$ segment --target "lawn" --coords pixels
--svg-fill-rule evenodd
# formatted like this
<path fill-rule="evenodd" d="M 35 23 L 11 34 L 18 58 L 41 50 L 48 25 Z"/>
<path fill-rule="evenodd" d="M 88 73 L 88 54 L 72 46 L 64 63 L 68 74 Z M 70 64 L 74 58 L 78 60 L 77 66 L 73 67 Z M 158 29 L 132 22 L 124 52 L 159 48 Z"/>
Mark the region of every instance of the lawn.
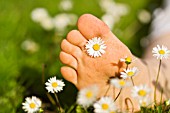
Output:
<path fill-rule="evenodd" d="M 16 0 L 1 0 L 0 3 L 0 90 L 0 113 L 22 113 L 21 104 L 25 97 L 33 95 L 40 97 L 47 105 L 51 103 L 50 102 L 46 94 L 46 91 L 44 87 L 44 81 L 45 81 L 52 76 L 57 76 L 58 78 L 62 78 L 60 71 L 62 64 L 59 59 L 60 45 L 62 39 L 64 39 L 69 31 L 77 28 L 75 22 L 71 24 L 70 23 L 61 29 L 58 27 L 50 29 L 44 28 L 41 24 L 36 22 L 32 20 L 31 15 L 32 11 L 38 8 L 42 8 L 46 9 L 50 17 L 53 18 L 57 15 L 64 14 L 67 18 L 68 14 L 73 14 L 74 16 L 68 18 L 74 17 L 74 22 L 81 15 L 85 13 L 90 13 L 100 18 L 108 12 L 103 8 L 102 4 L 103 0 Z M 133 54 L 140 57 L 142 56 L 145 45 L 142 42 L 143 38 L 145 40 L 150 31 L 149 30 L 150 23 L 152 19 L 151 15 L 152 15 L 153 10 L 161 5 L 161 0 L 112 0 L 110 1 L 116 3 L 115 8 L 115 13 L 117 8 L 125 8 L 121 10 L 127 13 L 120 12 L 113 16 L 114 22 L 111 29 L 116 36 L 124 43 L 129 47 Z M 61 102 L 62 106 L 68 107 L 73 104 L 76 98 L 76 94 L 77 90 L 72 84 L 64 80 L 66 86 L 63 92 L 59 93 L 59 99 Z M 60 5 L 64 1 L 71 1 L 71 6 L 64 8 Z M 142 18 L 142 14 L 147 15 L 148 19 Z M 69 98 L 67 97 L 69 94 Z"/>

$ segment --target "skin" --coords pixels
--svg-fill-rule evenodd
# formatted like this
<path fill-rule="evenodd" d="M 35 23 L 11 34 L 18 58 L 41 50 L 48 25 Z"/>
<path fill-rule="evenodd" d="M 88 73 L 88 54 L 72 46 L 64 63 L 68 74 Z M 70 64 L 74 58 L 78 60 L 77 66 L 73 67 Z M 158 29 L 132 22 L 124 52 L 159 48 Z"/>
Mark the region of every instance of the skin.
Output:
<path fill-rule="evenodd" d="M 133 57 L 131 58 L 137 59 L 133 63 L 128 66 L 133 67 L 137 67 L 140 71 L 138 75 L 133 77 L 135 85 L 146 84 L 151 88 L 153 92 L 154 88 L 153 81 L 155 81 L 158 65 L 158 61 L 153 58 L 151 53 L 152 49 L 155 45 L 156 42 L 151 44 L 151 45 L 146 53 L 145 57 L 142 59 L 137 58 L 133 56 L 129 49 L 112 33 L 106 24 L 97 18 L 92 15 L 88 14 L 84 14 L 79 18 L 77 24 L 79 30 L 73 30 L 69 32 L 66 38 L 62 41 L 61 46 L 62 51 L 60 53 L 60 60 L 66 66 L 61 67 L 61 72 L 64 78 L 75 85 L 79 90 L 81 89 L 95 84 L 100 88 L 98 98 L 105 95 L 110 96 L 114 98 L 118 93 L 120 89 L 116 89 L 111 86 L 106 95 L 106 92 L 109 86 L 108 83 L 109 78 L 119 76 L 121 71 L 126 67 L 125 63 L 120 62 L 120 58 L 124 58 L 126 56 Z M 105 50 L 107 52 L 100 57 L 96 58 L 89 57 L 85 49 L 85 45 L 89 39 L 91 39 L 94 37 L 101 37 L 107 46 Z M 131 91 L 132 87 L 124 88 L 121 93 L 119 97 L 116 101 L 116 104 L 122 109 L 127 109 L 125 102 L 126 97 L 132 100 L 135 110 L 139 110 L 139 107 L 136 101 L 131 96 Z M 161 81 L 160 84 L 164 87 L 166 82 L 167 78 L 160 76 L 159 80 Z M 161 68 L 161 75 L 162 73 L 166 76 L 168 72 Z M 160 94 L 161 93 L 157 92 L 157 99 L 160 100 Z M 166 68 L 170 67 L 163 61 L 163 64 L 167 66 Z M 164 100 L 166 98 L 164 94 L 163 96 Z M 131 104 L 128 104 L 131 110 Z M 153 98 L 153 93 L 150 94 Z"/>

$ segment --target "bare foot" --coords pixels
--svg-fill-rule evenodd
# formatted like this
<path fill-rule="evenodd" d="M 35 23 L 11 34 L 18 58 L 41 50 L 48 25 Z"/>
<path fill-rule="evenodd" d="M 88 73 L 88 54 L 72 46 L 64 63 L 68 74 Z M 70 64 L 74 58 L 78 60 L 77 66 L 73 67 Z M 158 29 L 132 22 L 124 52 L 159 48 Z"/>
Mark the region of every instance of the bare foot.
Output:
<path fill-rule="evenodd" d="M 106 24 L 97 18 L 89 14 L 83 14 L 79 19 L 77 24 L 78 26 L 78 30 L 73 30 L 68 33 L 67 38 L 62 41 L 61 46 L 62 51 L 61 51 L 60 55 L 60 59 L 63 63 L 67 65 L 61 68 L 61 72 L 64 78 L 72 83 L 79 89 L 95 84 L 99 86 L 100 89 L 99 96 L 104 96 L 108 88 L 108 84 L 107 83 L 110 77 L 114 77 L 119 74 L 122 69 L 125 68 L 125 64 L 124 64 L 120 62 L 120 58 L 124 58 L 126 56 L 132 57 L 133 56 L 127 47 L 111 32 Z M 85 46 L 88 40 L 93 38 L 96 37 L 101 37 L 104 42 L 105 40 L 105 43 L 107 47 L 105 51 L 107 52 L 100 57 L 94 58 L 89 56 L 86 51 Z M 149 72 L 145 62 L 144 64 L 140 59 L 136 59 L 135 63 L 133 65 L 137 66 L 140 70 L 140 75 L 136 77 L 137 76 L 134 77 L 135 85 L 144 84 L 148 84 L 153 90 L 153 85 L 151 84 L 152 78 L 148 74 L 152 72 Z M 128 89 L 123 90 L 118 101 L 119 105 L 123 103 L 124 105 L 125 103 L 121 101 L 123 100 L 124 102 L 125 98 L 131 98 L 131 88 L 126 88 Z M 114 97 L 119 91 L 119 89 L 115 89 L 115 94 L 114 96 L 113 89 L 115 88 L 110 88 L 110 89 L 107 95 Z M 138 109 L 134 99 L 130 99 L 134 102 L 135 107 Z M 121 106 L 123 108 L 125 108 L 125 105 Z"/>
<path fill-rule="evenodd" d="M 73 30 L 68 33 L 67 38 L 62 41 L 61 46 L 62 51 L 60 54 L 60 58 L 62 62 L 69 66 L 65 66 L 61 68 L 61 72 L 64 78 L 69 81 L 73 83 L 78 89 L 94 84 L 98 85 L 101 89 L 101 93 L 99 94 L 103 95 L 107 89 L 109 87 L 106 85 L 109 78 L 109 77 L 114 76 L 119 73 L 119 72 L 123 65 L 119 61 L 119 59 L 124 57 L 127 56 L 132 56 L 132 55 L 128 48 L 117 39 L 115 35 L 112 34 L 107 25 L 100 20 L 93 16 L 89 14 L 85 14 L 80 17 L 78 21 L 78 30 Z M 89 39 L 95 38 L 93 37 L 101 37 L 104 42 L 105 40 L 105 43 L 107 47 L 105 51 L 107 51 L 102 56 L 97 58 L 93 58 L 89 56 L 88 55 L 85 49 L 85 45 Z"/>

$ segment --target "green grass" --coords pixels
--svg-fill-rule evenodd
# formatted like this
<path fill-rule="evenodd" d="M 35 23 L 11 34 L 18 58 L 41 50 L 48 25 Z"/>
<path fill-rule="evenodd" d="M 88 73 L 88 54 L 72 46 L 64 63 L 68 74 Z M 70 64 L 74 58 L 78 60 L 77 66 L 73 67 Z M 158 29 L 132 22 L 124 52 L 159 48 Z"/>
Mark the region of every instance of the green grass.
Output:
<path fill-rule="evenodd" d="M 42 7 L 47 9 L 52 17 L 58 13 L 64 12 L 58 8 L 60 0 L 1 0 L 0 3 L 0 90 L 0 113 L 8 113 L 23 112 L 21 109 L 21 104 L 25 96 L 35 95 L 45 99 L 42 100 L 48 103 L 49 101 L 45 94 L 45 89 L 41 82 L 42 68 L 43 63 L 46 65 L 45 72 L 45 80 L 51 76 L 55 75 L 61 78 L 60 68 L 62 65 L 59 60 L 60 44 L 62 39 L 65 38 L 67 32 L 72 29 L 76 29 L 77 26 L 69 27 L 64 34 L 60 35 L 61 36 L 56 35 L 54 31 L 46 31 L 41 28 L 39 24 L 35 23 L 31 20 L 30 15 L 32 10 L 38 7 Z M 119 38 L 122 41 L 130 48 L 135 55 L 140 56 L 142 55 L 142 48 L 139 43 L 140 43 L 140 39 L 148 34 L 149 23 L 145 24 L 140 23 L 137 19 L 137 14 L 140 9 L 146 9 L 152 12 L 154 8 L 158 6 L 161 0 L 153 1 L 155 0 L 129 0 L 131 1 L 123 0 L 115 0 L 119 2 L 128 4 L 130 8 L 130 12 L 125 16 L 121 18 L 120 22 L 116 24 L 115 28 L 113 31 Z M 65 12 L 68 13 L 74 13 L 79 16 L 85 13 L 90 13 L 100 18 L 104 12 L 101 9 L 99 5 L 99 0 L 93 0 L 89 1 L 85 0 L 73 0 L 74 6 L 72 10 Z M 65 89 L 59 96 L 63 106 L 70 106 L 75 100 L 76 95 L 76 91 L 75 87 L 71 84 L 65 81 L 67 85 L 66 85 Z M 36 42 L 39 46 L 39 50 L 35 53 L 31 53 L 24 51 L 21 47 L 22 42 L 26 40 L 26 39 L 30 39 Z M 73 98 L 65 99 L 69 93 Z M 137 27 L 139 28 L 133 35 L 131 34 Z M 136 22 L 136 26 L 132 25 Z"/>

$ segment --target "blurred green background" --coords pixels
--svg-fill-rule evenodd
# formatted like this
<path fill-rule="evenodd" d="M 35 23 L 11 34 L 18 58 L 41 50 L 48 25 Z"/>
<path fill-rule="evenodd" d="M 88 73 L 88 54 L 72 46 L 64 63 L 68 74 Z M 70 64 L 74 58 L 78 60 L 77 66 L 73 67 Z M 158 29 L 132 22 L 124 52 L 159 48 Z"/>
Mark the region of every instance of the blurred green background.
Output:
<path fill-rule="evenodd" d="M 161 0 L 16 0 L 0 0 L 0 113 L 21 113 L 23 112 L 21 103 L 23 102 L 25 97 L 34 95 L 40 98 L 47 105 L 51 104 L 46 95 L 46 91 L 44 87 L 44 80 L 47 81 L 47 79 L 53 76 L 57 76 L 58 78 L 62 78 L 60 71 L 61 63 L 59 60 L 60 44 L 62 39 L 65 38 L 67 33 L 71 30 L 76 28 L 76 24 L 77 18 L 81 15 L 85 13 L 90 13 L 104 20 L 109 25 L 111 29 L 118 38 L 129 47 L 133 54 L 139 57 L 142 56 L 143 50 L 145 46 L 142 40 L 149 34 L 149 27 L 152 20 L 151 16 L 154 9 L 158 7 L 162 4 Z M 67 108 L 75 101 L 76 93 L 76 89 L 71 83 L 64 81 L 66 85 L 63 92 L 59 93 L 59 97 L 62 105 Z M 44 11 L 46 12 L 46 17 L 43 21 L 43 14 L 35 17 L 40 13 Z M 47 106 L 46 109 L 52 110 L 54 109 Z M 36 12 L 37 8 L 44 8 L 42 9 Z"/>

